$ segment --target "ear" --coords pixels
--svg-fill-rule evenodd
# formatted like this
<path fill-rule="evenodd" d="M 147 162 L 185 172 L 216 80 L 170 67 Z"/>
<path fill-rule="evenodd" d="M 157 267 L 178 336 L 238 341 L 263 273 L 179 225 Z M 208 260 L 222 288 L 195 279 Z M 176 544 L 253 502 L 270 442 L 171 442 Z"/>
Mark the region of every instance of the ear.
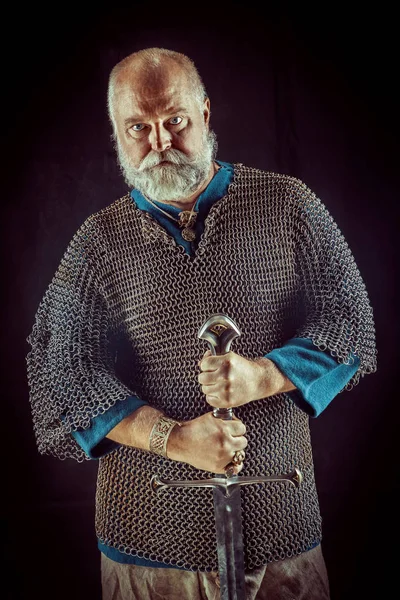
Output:
<path fill-rule="evenodd" d="M 210 119 L 210 102 L 209 98 L 206 98 L 204 102 L 203 114 L 205 125 L 208 127 Z"/>

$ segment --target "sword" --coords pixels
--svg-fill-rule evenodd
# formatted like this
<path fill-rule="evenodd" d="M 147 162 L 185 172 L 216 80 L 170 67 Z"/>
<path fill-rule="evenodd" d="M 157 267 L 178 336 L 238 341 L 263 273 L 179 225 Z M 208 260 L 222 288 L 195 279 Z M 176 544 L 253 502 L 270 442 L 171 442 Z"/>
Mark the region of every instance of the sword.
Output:
<path fill-rule="evenodd" d="M 232 462 L 225 470 L 225 476 L 218 475 L 206 480 L 178 481 L 164 480 L 155 475 L 151 478 L 151 486 L 154 492 L 158 493 L 164 489 L 172 487 L 189 487 L 212 488 L 216 529 L 218 564 L 220 583 L 220 594 L 221 600 L 245 600 L 245 579 L 244 556 L 241 509 L 240 486 L 264 482 L 288 482 L 296 487 L 300 486 L 302 479 L 302 474 L 297 468 L 288 474 L 269 476 L 259 476 L 255 477 L 234 475 Z M 217 313 L 213 315 L 203 324 L 198 333 L 198 338 L 208 341 L 212 355 L 221 355 L 229 353 L 232 341 L 242 334 L 233 320 L 226 315 Z M 214 417 L 229 420 L 233 420 L 233 409 L 213 408 Z"/>

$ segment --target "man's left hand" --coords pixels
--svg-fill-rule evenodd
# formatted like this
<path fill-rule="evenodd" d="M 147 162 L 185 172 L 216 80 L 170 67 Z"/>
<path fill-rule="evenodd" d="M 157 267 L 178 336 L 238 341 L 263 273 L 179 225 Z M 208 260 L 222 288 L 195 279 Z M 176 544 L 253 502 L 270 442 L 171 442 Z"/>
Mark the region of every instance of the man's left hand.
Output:
<path fill-rule="evenodd" d="M 233 352 L 220 356 L 213 356 L 208 349 L 199 363 L 201 374 L 197 377 L 207 401 L 212 407 L 229 408 L 242 405 L 269 395 L 268 374 L 271 365 L 276 368 L 270 360 L 260 359 L 263 363 L 249 360 Z"/>

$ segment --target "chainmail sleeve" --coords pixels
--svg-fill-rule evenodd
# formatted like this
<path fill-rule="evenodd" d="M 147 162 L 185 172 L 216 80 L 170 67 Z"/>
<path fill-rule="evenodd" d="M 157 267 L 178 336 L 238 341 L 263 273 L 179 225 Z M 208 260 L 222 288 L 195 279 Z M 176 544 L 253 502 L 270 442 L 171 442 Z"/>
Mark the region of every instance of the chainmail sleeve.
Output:
<path fill-rule="evenodd" d="M 297 267 L 300 279 L 300 288 L 303 296 L 306 313 L 304 323 L 296 333 L 297 337 L 309 338 L 320 350 L 327 351 L 340 363 L 352 365 L 354 354 L 360 359 L 359 368 L 344 389 L 350 389 L 359 382 L 361 376 L 376 371 L 376 351 L 373 313 L 365 286 L 352 254 L 341 232 L 325 206 L 304 183 L 294 178 L 290 178 L 289 194 L 295 205 L 294 227 L 295 231 L 295 242 L 299 258 Z"/>
<path fill-rule="evenodd" d="M 27 371 L 34 430 L 39 452 L 43 454 L 51 454 L 61 459 L 74 458 L 79 461 L 89 458 L 73 438 L 71 431 L 89 428 L 92 419 L 132 393 L 116 376 L 114 368 L 114 357 L 111 347 L 112 334 L 108 309 L 102 291 L 100 268 L 102 252 L 94 218 L 90 216 L 77 232 L 69 245 L 37 311 L 33 328 L 28 340 L 31 347 L 27 356 Z"/>

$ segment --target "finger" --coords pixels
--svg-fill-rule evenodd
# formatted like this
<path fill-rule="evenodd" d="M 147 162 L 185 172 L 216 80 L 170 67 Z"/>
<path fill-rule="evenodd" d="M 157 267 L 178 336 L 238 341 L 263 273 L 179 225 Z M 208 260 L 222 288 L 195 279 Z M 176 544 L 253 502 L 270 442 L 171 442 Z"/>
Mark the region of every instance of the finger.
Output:
<path fill-rule="evenodd" d="M 227 408 L 226 404 L 223 402 L 221 402 L 221 400 L 218 396 L 214 396 L 210 394 L 207 394 L 205 399 L 208 404 L 214 408 Z"/>
<path fill-rule="evenodd" d="M 234 413 L 233 416 L 232 420 L 226 422 L 231 428 L 234 433 L 235 431 L 235 433 L 231 435 L 244 435 L 246 431 L 246 427 L 242 420 L 238 418 Z"/>
<path fill-rule="evenodd" d="M 246 449 L 248 445 L 248 441 L 246 437 L 242 436 L 237 436 L 239 437 L 234 437 L 232 440 L 232 445 L 234 448 L 234 452 L 239 451 L 245 450 Z"/>
<path fill-rule="evenodd" d="M 232 420 L 233 421 L 228 421 L 230 428 L 230 433 L 232 437 L 244 436 L 246 433 L 246 428 L 245 424 L 241 421 L 236 422 Z"/>
<path fill-rule="evenodd" d="M 198 375 L 198 382 L 202 385 L 212 385 L 216 383 L 217 382 L 217 378 L 215 374 L 215 372 L 203 372 Z"/>
<path fill-rule="evenodd" d="M 213 385 L 215 386 L 202 386 L 202 391 L 206 396 L 207 403 L 208 401 L 207 397 L 209 397 L 214 402 L 218 402 L 225 405 L 226 404 L 221 401 L 221 396 L 219 393 L 218 386 Z"/>
<path fill-rule="evenodd" d="M 223 356 L 215 356 L 210 354 L 205 356 L 200 360 L 199 365 L 201 371 L 217 371 L 226 360 Z"/>
<path fill-rule="evenodd" d="M 232 456 L 237 451 L 241 451 L 246 449 L 248 445 L 248 441 L 246 437 L 244 436 L 235 436 L 237 437 L 232 437 L 230 441 L 230 447 L 232 450 Z"/>

